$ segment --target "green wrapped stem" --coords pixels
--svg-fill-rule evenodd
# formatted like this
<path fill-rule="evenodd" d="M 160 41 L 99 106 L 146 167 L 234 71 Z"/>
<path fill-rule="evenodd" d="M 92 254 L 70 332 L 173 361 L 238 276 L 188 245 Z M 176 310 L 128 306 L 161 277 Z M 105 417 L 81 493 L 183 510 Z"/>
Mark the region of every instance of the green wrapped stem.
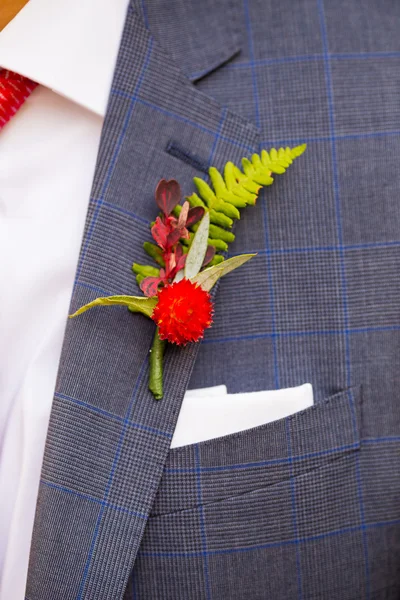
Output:
<path fill-rule="evenodd" d="M 161 340 L 159 336 L 159 330 L 157 327 L 154 337 L 152 346 L 150 352 L 150 367 L 149 388 L 156 400 L 160 400 L 163 396 L 163 359 L 166 342 L 165 340 Z"/>

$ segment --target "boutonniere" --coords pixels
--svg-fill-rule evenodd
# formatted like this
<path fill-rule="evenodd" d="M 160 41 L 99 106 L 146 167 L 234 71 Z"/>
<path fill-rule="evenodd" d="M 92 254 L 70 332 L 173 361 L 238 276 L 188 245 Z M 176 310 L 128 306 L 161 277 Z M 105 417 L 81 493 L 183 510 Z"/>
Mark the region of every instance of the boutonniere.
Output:
<path fill-rule="evenodd" d="M 305 151 L 306 144 L 293 148 L 262 150 L 261 155 L 253 154 L 252 159 L 242 158 L 242 171 L 231 162 L 226 163 L 223 175 L 214 166 L 209 169 L 211 186 L 197 176 L 193 180 L 198 192 L 186 197 L 182 206 L 180 186 L 176 180 L 160 180 L 155 191 L 155 201 L 160 212 L 151 226 L 151 233 L 155 243 L 148 241 L 144 243 L 144 249 L 158 267 L 134 263 L 132 268 L 144 296 L 132 296 L 120 295 L 98 298 L 82 307 L 69 317 L 76 317 L 92 307 L 102 305 L 124 305 L 133 313 L 141 313 L 155 322 L 156 330 L 150 354 L 150 367 L 149 388 L 157 401 L 163 397 L 163 359 L 166 343 L 172 343 L 181 346 L 200 341 L 206 329 L 211 327 L 214 309 L 210 291 L 220 278 L 253 258 L 256 254 L 245 254 L 226 259 L 224 255 L 236 237 L 231 230 L 235 219 L 240 219 L 240 209 L 256 203 L 260 189 L 273 183 L 272 173 L 282 174 L 293 161 Z"/>

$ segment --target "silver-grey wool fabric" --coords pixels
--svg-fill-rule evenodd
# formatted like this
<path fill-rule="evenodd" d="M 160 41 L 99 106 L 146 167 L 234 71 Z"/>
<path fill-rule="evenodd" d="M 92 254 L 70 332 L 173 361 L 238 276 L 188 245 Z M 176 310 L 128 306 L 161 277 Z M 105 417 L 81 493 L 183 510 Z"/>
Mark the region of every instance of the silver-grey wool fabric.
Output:
<path fill-rule="evenodd" d="M 229 253 L 257 252 L 257 257 L 222 280 L 216 294 L 215 321 L 202 343 L 183 348 L 169 346 L 165 359 L 165 399 L 156 403 L 147 388 L 149 351 L 155 324 L 122 308 L 97 308 L 67 324 L 45 451 L 31 551 L 26 600 L 400 600 L 400 585 L 400 67 L 400 3 L 396 0 L 134 0 L 129 7 L 109 99 L 70 311 L 101 295 L 140 293 L 130 268 L 133 261 L 147 263 L 142 244 L 149 239 L 149 224 L 155 217 L 154 189 L 160 178 L 177 178 L 186 194 L 193 192 L 193 176 L 207 177 L 208 166 L 222 167 L 263 148 L 308 144 L 307 152 L 244 213 Z M 230 393 L 297 386 L 307 381 L 314 386 L 315 406 L 288 418 L 217 439 L 169 450 L 185 389 L 226 384 Z"/>

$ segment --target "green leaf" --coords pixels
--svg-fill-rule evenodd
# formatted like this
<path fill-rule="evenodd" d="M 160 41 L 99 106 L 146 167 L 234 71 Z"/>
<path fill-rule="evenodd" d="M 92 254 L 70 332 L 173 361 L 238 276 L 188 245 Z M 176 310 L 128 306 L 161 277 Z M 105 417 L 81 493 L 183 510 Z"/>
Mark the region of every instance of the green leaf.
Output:
<path fill-rule="evenodd" d="M 257 254 L 245 254 L 233 257 L 219 264 L 206 269 L 192 278 L 193 282 L 199 284 L 205 291 L 210 291 L 217 281 L 223 276 L 244 264 Z"/>
<path fill-rule="evenodd" d="M 295 157 L 297 157 L 304 153 L 305 149 L 306 151 L 307 144 L 303 144 L 291 149 L 292 158 Z"/>
<path fill-rule="evenodd" d="M 160 272 L 160 269 L 151 266 L 139 264 L 137 263 L 133 263 L 132 268 L 133 272 L 136 274 L 144 275 L 146 277 L 152 276 L 153 277 L 158 277 Z"/>
<path fill-rule="evenodd" d="M 213 209 L 211 209 L 210 212 L 210 219 L 211 223 L 213 223 L 219 226 L 227 228 L 231 228 L 233 224 L 233 220 L 229 217 L 223 214 L 224 213 L 219 213 Z"/>
<path fill-rule="evenodd" d="M 154 244 L 150 242 L 147 241 L 143 243 L 143 247 L 146 253 L 158 263 L 161 267 L 165 267 L 165 263 L 163 258 L 162 255 L 162 251 L 159 247 Z"/>
<path fill-rule="evenodd" d="M 186 200 L 188 200 L 191 206 L 192 207 L 196 207 L 198 206 L 205 207 L 205 204 L 199 197 L 196 193 L 194 193 L 190 196 L 188 196 L 187 195 Z"/>
<path fill-rule="evenodd" d="M 215 247 L 217 251 L 224 252 L 228 250 L 228 244 L 224 241 L 220 239 L 216 238 L 209 238 L 208 241 L 208 245 L 214 246 Z"/>
<path fill-rule="evenodd" d="M 157 298 L 150 298 L 120 295 L 104 297 L 98 298 L 91 302 L 83 306 L 70 316 L 69 314 L 69 318 L 73 318 L 94 307 L 104 305 L 108 306 L 117 305 L 126 306 L 132 312 L 138 312 L 150 318 L 158 300 Z"/>
<path fill-rule="evenodd" d="M 235 236 L 233 233 L 213 224 L 210 224 L 209 235 L 211 238 L 218 239 L 225 241 L 227 243 L 231 243 L 235 240 Z"/>
<path fill-rule="evenodd" d="M 246 190 L 248 189 L 242 184 L 250 179 L 241 172 L 239 168 L 235 166 L 232 162 L 228 162 L 225 167 L 224 174 L 227 182 L 227 186 L 233 196 L 241 197 L 242 201 L 241 206 L 246 206 L 247 202 L 248 203 L 254 204 L 254 194 Z M 259 186 L 255 189 L 259 190 Z"/>
<path fill-rule="evenodd" d="M 215 265 L 219 264 L 225 260 L 223 255 L 218 254 L 217 253 L 209 264 L 208 266 L 210 267 Z"/>
<path fill-rule="evenodd" d="M 221 212 L 225 215 L 233 219 L 240 219 L 240 213 L 238 209 L 236 207 L 229 203 L 219 199 L 216 199 L 213 205 L 213 207 L 217 212 Z"/>
<path fill-rule="evenodd" d="M 202 199 L 206 202 L 207 206 L 211 208 L 216 199 L 216 197 L 209 185 L 203 180 L 197 177 L 193 177 L 193 181 L 195 184 Z"/>
<path fill-rule="evenodd" d="M 154 337 L 152 347 L 150 351 L 150 365 L 149 388 L 156 400 L 162 399 L 163 395 L 163 358 L 166 344 L 166 340 L 161 340 L 159 336 L 159 330 L 157 327 Z"/>
<path fill-rule="evenodd" d="M 207 249 L 210 218 L 209 212 L 206 212 L 203 217 L 193 238 L 186 260 L 184 272 L 184 276 L 188 279 L 190 279 L 198 274 L 202 266 Z"/>

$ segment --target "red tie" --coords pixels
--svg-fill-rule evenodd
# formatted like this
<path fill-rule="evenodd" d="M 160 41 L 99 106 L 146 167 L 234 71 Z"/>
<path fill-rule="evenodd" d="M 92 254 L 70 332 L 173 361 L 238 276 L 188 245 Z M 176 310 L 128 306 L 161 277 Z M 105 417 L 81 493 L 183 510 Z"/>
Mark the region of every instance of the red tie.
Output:
<path fill-rule="evenodd" d="M 6 69 L 0 69 L 0 131 L 17 111 L 35 88 L 38 84 L 31 80 Z"/>

